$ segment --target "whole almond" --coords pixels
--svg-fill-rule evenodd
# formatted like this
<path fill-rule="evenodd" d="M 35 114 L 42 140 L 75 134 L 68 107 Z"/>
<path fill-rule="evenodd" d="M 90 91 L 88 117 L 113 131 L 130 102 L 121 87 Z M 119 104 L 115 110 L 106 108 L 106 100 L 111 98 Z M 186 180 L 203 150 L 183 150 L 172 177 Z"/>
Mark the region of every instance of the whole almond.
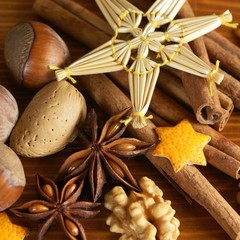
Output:
<path fill-rule="evenodd" d="M 66 81 L 53 81 L 44 86 L 33 98 L 19 119 L 10 137 L 10 145 L 17 154 L 28 157 L 41 157 L 53 154 L 63 149 L 67 144 L 75 139 L 77 135 L 77 126 L 85 120 L 87 109 L 85 99 L 83 96 L 73 85 Z"/>

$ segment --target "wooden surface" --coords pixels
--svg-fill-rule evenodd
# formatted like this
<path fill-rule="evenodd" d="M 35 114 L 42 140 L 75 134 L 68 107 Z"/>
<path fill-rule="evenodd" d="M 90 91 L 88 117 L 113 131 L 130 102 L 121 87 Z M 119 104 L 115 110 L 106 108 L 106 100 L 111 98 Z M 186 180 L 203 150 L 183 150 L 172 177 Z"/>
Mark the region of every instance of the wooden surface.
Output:
<path fill-rule="evenodd" d="M 189 205 L 185 200 L 146 159 L 143 157 L 139 159 L 129 159 L 128 165 L 134 176 L 138 179 L 143 176 L 147 176 L 153 179 L 164 192 L 164 198 L 172 201 L 172 205 L 176 210 L 176 217 L 180 220 L 181 224 L 180 228 L 181 234 L 178 240 L 225 240 L 230 239 L 228 236 L 208 213 L 208 212 L 196 203 Z M 34 93 L 18 88 L 13 81 L 5 65 L 3 54 L 3 46 L 5 37 L 8 30 L 14 25 L 19 22 L 34 20 L 38 20 L 47 23 L 47 21 L 36 16 L 32 11 L 32 7 L 34 0 L 0 0 L 0 83 L 10 90 L 15 97 L 19 105 L 20 112 L 22 112 L 32 97 Z M 18 205 L 30 200 L 39 198 L 35 188 L 35 173 L 39 173 L 49 177 L 53 177 L 64 159 L 72 153 L 71 146 L 63 151 L 52 156 L 36 159 L 29 159 L 21 157 L 26 175 L 27 185 L 22 196 L 16 204 Z M 237 185 L 238 181 L 229 177 L 209 165 L 206 167 L 199 167 L 199 169 L 216 188 L 236 211 L 240 213 L 240 207 L 235 200 L 238 189 Z M 240 22 L 240 5 L 239 0 L 189 0 L 195 11 L 196 15 L 203 15 L 215 13 L 220 14 L 229 8 L 234 15 L 234 22 Z M 82 222 L 89 240 L 104 240 L 117 239 L 117 235 L 110 233 L 104 221 L 110 212 L 101 207 L 101 212 L 95 219 L 84 219 Z M 239 111 L 234 111 L 227 125 L 222 133 L 240 146 L 240 115 Z M 73 60 L 80 57 L 84 51 L 84 46 L 83 46 L 56 27 L 49 24 L 57 31 L 66 42 L 71 52 Z M 30 233 L 27 239 L 32 240 L 36 238 L 40 223 L 29 223 L 28 221 L 15 217 L 10 214 L 12 221 L 30 228 Z M 54 223 L 44 239 L 57 239 L 61 240 L 66 239 L 64 234 L 58 226 Z M 240 40 L 236 38 L 231 29 L 225 27 L 221 27 L 217 30 L 233 41 L 236 45 L 240 46 Z M 93 0 L 78 0 L 90 9 L 96 11 L 99 15 L 101 14 Z M 151 2 L 146 0 L 138 1 L 133 1 L 139 7 L 147 8 Z M 91 99 L 88 99 L 88 103 L 95 106 Z"/>

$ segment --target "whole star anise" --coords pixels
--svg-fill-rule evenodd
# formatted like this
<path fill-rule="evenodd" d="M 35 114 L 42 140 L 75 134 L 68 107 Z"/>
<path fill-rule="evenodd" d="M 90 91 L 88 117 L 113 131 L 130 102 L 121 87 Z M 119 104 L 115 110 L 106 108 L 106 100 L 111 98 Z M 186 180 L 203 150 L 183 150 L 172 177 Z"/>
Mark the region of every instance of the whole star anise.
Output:
<path fill-rule="evenodd" d="M 106 173 L 116 180 L 124 184 L 131 189 L 138 191 L 140 191 L 140 189 L 137 182 L 129 170 L 127 166 L 120 158 L 124 157 L 125 158 L 134 156 L 146 153 L 152 145 L 134 138 L 120 138 L 128 126 L 121 122 L 122 119 L 127 117 L 130 109 L 126 109 L 111 117 L 105 124 L 99 137 L 98 136 L 98 131 L 99 131 L 96 112 L 92 109 L 89 114 L 89 121 L 91 124 L 91 141 L 88 140 L 87 147 L 84 149 L 76 152 L 67 158 L 61 167 L 56 177 L 56 180 L 62 180 L 70 178 L 79 174 L 86 170 L 89 172 L 89 181 L 91 186 L 91 190 L 94 201 L 96 201 L 101 195 L 103 186 L 106 182 Z M 85 139 L 89 139 L 83 130 L 81 134 Z"/>
<path fill-rule="evenodd" d="M 10 209 L 17 216 L 26 218 L 30 220 L 40 220 L 45 219 L 44 223 L 41 228 L 38 235 L 38 240 L 41 240 L 50 227 L 52 223 L 55 219 L 61 224 L 62 228 L 66 235 L 69 239 L 74 240 L 80 239 L 87 240 L 84 229 L 82 225 L 79 220 L 79 218 L 85 218 L 92 217 L 96 215 L 101 211 L 92 209 L 100 205 L 99 203 L 95 203 L 83 201 L 77 201 L 82 192 L 82 190 L 84 183 L 84 173 L 82 174 L 70 179 L 64 186 L 60 192 L 57 186 L 52 179 L 40 175 L 36 175 L 36 181 L 37 187 L 39 192 L 45 200 L 36 200 L 30 201 L 18 207 Z"/>

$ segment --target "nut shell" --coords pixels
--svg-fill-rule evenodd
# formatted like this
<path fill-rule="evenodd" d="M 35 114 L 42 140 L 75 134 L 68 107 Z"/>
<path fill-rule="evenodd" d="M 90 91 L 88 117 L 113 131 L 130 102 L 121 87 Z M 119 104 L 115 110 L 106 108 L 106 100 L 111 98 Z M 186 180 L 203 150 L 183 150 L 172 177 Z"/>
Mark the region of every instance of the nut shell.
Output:
<path fill-rule="evenodd" d="M 70 142 L 74 140 L 77 135 L 77 125 L 82 123 L 85 119 L 87 110 L 85 99 L 83 96 L 73 85 L 66 81 L 56 82 L 58 81 L 52 81 L 40 90 L 33 98 L 23 113 L 12 132 L 10 139 L 10 145 L 17 154 L 28 157 L 41 157 L 53 154 L 61 150 Z"/>
<path fill-rule="evenodd" d="M 13 150 L 6 145 L 2 143 L 0 143 L 0 153 L 1 151 L 0 160 L 0 190 L 1 188 L 0 195 L 0 212 L 8 208 L 14 204 L 21 195 L 24 189 L 26 182 L 24 170 L 21 162 L 19 158 Z"/>
<path fill-rule="evenodd" d="M 17 121 L 19 114 L 18 106 L 16 101 L 12 94 L 4 87 L 1 84 L 0 86 L 0 133 L 0 142 L 6 142 L 11 132 Z"/>
<path fill-rule="evenodd" d="M 49 65 L 52 65 L 62 67 L 69 62 L 69 51 L 65 43 L 57 33 L 48 25 L 35 21 L 20 23 L 11 28 L 6 37 L 4 47 L 4 54 L 6 63 L 17 84 L 26 88 L 35 89 L 39 89 L 51 81 L 55 79 L 54 71 L 49 69 Z"/>

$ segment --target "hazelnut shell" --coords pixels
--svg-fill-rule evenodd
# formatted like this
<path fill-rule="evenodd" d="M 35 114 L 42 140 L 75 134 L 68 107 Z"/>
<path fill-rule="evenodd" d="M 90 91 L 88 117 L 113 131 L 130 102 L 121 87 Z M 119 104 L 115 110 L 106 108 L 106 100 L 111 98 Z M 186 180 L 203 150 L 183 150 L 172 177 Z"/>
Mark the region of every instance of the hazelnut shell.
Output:
<path fill-rule="evenodd" d="M 14 204 L 18 199 L 21 195 L 23 191 L 26 184 L 26 182 L 24 170 L 21 162 L 19 158 L 13 150 L 6 145 L 2 143 L 0 143 L 0 153 L 1 151 L 0 160 L 0 190 L 1 188 L 0 195 L 0 212 L 8 208 Z"/>
<path fill-rule="evenodd" d="M 0 87 L 0 114 L 1 112 L 0 119 L 0 142 L 6 142 L 11 132 L 17 121 L 19 115 L 19 111 L 17 103 L 15 99 L 11 93 L 4 87 L 1 84 Z"/>
<path fill-rule="evenodd" d="M 36 21 L 32 21 L 30 22 L 20 23 L 11 28 L 6 37 L 4 47 L 4 55 L 6 63 L 10 71 L 18 85 L 31 89 L 39 89 L 49 82 L 55 79 L 55 74 L 53 70 L 49 69 L 49 65 L 60 67 L 68 64 L 70 60 L 70 56 L 69 51 L 65 43 L 62 39 L 50 26 Z"/>

